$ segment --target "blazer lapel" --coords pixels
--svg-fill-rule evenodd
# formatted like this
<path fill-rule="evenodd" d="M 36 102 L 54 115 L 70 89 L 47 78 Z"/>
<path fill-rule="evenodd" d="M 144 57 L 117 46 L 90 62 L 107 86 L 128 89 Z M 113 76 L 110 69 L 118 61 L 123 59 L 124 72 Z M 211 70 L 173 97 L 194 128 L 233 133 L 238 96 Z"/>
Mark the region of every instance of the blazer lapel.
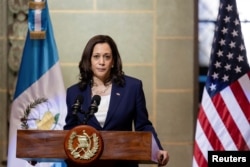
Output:
<path fill-rule="evenodd" d="M 114 84 L 112 86 L 111 97 L 110 101 L 109 108 L 107 115 L 106 122 L 105 120 L 104 129 L 105 127 L 109 122 L 111 120 L 112 116 L 114 113 L 115 111 L 116 113 L 117 107 L 118 107 L 120 102 L 122 98 L 123 92 L 124 91 L 123 87 L 120 87 Z"/>

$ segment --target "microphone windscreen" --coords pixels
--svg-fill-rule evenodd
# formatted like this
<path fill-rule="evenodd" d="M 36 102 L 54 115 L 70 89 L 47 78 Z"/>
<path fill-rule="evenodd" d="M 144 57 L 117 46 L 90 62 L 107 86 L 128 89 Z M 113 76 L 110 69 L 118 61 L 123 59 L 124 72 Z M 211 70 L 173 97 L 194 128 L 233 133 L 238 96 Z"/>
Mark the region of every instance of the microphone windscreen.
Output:
<path fill-rule="evenodd" d="M 101 98 L 99 95 L 94 95 L 92 99 L 92 102 L 90 103 L 94 103 L 95 102 L 97 106 L 100 104 Z"/>

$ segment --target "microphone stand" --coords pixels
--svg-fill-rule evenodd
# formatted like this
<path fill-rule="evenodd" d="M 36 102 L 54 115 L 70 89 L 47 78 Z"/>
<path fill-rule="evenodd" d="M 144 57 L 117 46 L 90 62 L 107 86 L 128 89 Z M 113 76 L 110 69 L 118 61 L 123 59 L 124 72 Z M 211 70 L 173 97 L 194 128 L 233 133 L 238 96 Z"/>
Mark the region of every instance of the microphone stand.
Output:
<path fill-rule="evenodd" d="M 89 117 L 89 116 L 86 117 L 86 113 L 85 111 L 84 113 L 84 119 L 82 123 L 83 125 L 87 125 L 88 119 L 90 118 L 86 118 Z"/>
<path fill-rule="evenodd" d="M 76 114 L 74 114 L 77 118 L 77 122 L 79 122 L 81 124 L 86 125 L 87 123 L 85 114 L 87 113 L 81 109 L 80 108 Z M 85 120 L 81 121 L 79 115 L 78 117 L 78 113 L 79 113 L 84 115 L 84 119 Z"/>
<path fill-rule="evenodd" d="M 89 110 L 88 112 L 84 112 L 85 118 L 84 116 L 83 125 L 87 125 L 87 123 L 91 116 L 95 115 L 94 114 L 98 109 L 98 107 L 96 103 L 94 103 L 90 105 Z"/>

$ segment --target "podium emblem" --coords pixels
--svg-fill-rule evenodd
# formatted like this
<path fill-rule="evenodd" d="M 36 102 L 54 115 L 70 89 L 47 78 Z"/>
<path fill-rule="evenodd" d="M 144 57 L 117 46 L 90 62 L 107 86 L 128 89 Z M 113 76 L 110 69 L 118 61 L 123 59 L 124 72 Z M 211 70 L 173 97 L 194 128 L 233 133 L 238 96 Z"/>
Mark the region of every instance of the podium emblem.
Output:
<path fill-rule="evenodd" d="M 80 159 L 89 159 L 93 157 L 96 153 L 99 147 L 98 140 L 99 142 L 99 137 L 94 133 L 90 136 L 89 136 L 84 129 L 82 135 L 77 135 L 77 133 L 76 132 L 72 132 L 70 135 L 69 144 L 68 148 L 71 152 L 71 154 L 75 159 L 79 158 Z M 76 139 L 76 137 L 78 142 L 76 147 L 73 146 L 74 140 Z"/>
<path fill-rule="evenodd" d="M 78 164 L 88 164 L 93 162 L 100 157 L 101 154 L 103 150 L 103 143 L 102 138 L 100 134 L 97 130 L 92 127 L 86 125 L 82 125 L 76 127 L 69 131 L 67 135 L 66 136 L 64 146 L 65 151 L 70 161 L 71 161 Z"/>

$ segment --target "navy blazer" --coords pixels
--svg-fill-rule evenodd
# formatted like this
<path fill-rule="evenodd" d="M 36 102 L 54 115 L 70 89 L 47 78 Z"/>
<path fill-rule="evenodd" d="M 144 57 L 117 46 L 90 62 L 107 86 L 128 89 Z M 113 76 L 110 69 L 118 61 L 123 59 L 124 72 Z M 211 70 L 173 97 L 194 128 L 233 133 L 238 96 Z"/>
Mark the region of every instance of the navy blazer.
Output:
<path fill-rule="evenodd" d="M 148 131 L 152 132 L 160 149 L 163 149 L 158 138 L 155 130 L 152 124 L 148 118 L 148 110 L 147 112 L 145 97 L 141 80 L 127 76 L 125 76 L 125 85 L 122 87 L 115 84 L 112 84 L 111 96 L 109 108 L 107 114 L 106 120 L 103 127 L 101 127 L 98 121 L 95 116 L 91 117 L 87 123 L 89 125 L 93 127 L 98 130 L 103 130 L 108 131 L 106 130 L 121 131 L 132 131 L 134 122 L 134 127 L 136 131 Z M 75 84 L 67 89 L 67 95 L 66 99 L 68 110 L 66 118 L 66 124 L 64 127 L 65 130 L 69 130 L 78 125 L 82 124 L 84 119 L 84 115 L 79 113 L 77 117 L 72 114 L 71 106 L 75 103 L 76 98 L 79 94 L 83 96 L 83 102 L 82 107 L 83 111 L 88 111 L 88 107 L 90 106 L 91 102 L 91 87 L 90 85 L 83 91 L 80 90 L 78 84 Z M 78 117 L 80 121 L 77 120 Z"/>

